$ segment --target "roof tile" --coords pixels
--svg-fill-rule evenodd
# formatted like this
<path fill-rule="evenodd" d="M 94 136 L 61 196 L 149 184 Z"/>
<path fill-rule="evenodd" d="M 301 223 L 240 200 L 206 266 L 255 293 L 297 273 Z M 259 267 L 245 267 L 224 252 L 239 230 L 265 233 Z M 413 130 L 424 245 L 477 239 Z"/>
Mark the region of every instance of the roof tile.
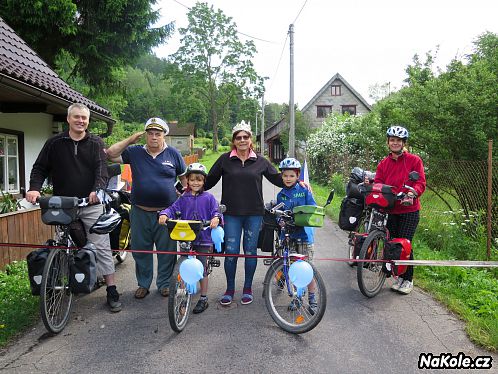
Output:
<path fill-rule="evenodd" d="M 92 110 L 106 116 L 110 116 L 110 112 L 84 96 L 80 93 L 73 89 L 56 74 L 5 22 L 0 16 L 0 73 L 50 93 L 58 97 L 66 99 L 72 102 L 79 102 L 85 104 Z"/>

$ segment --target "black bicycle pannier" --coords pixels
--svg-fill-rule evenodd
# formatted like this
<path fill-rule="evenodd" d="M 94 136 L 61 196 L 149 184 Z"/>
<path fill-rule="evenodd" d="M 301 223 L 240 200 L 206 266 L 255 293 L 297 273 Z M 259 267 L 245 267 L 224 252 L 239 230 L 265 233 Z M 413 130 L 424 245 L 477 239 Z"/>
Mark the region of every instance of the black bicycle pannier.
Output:
<path fill-rule="evenodd" d="M 96 266 L 96 249 L 93 243 L 89 242 L 74 254 L 74 261 L 70 268 L 70 279 L 69 283 L 71 292 L 76 294 L 81 293 L 90 293 L 93 289 L 97 281 Z"/>
<path fill-rule="evenodd" d="M 342 201 L 339 216 L 339 226 L 342 230 L 351 231 L 355 231 L 357 228 L 362 216 L 364 206 L 363 205 L 363 201 L 359 199 L 345 197 Z"/>
<path fill-rule="evenodd" d="M 28 270 L 28 274 L 30 285 L 32 295 L 39 296 L 40 292 L 41 285 L 43 272 L 50 250 L 49 248 L 40 248 L 29 253 L 26 258 Z M 52 240 L 48 240 L 44 245 L 50 246 L 54 246 L 55 242 Z"/>
<path fill-rule="evenodd" d="M 359 200 L 362 201 L 364 200 L 364 195 L 359 189 L 358 184 L 354 182 L 351 180 L 349 180 L 346 187 L 346 196 L 349 198 L 354 198 Z"/>
<path fill-rule="evenodd" d="M 351 243 L 354 247 L 352 255 L 352 259 L 358 259 L 360 254 L 360 252 L 364 242 L 368 235 L 368 233 L 358 233 L 354 235 L 352 239 L 352 243 Z"/>
<path fill-rule="evenodd" d="M 41 216 L 43 223 L 50 225 L 68 225 L 76 219 L 78 208 L 78 198 L 74 197 L 54 196 L 49 197 L 40 197 L 39 202 L 42 213 Z"/>
<path fill-rule="evenodd" d="M 258 240 L 258 245 L 257 247 L 262 250 L 260 251 L 267 252 L 272 252 L 274 247 L 275 239 L 275 235 L 276 231 L 272 228 L 266 227 L 268 226 L 263 225 L 259 233 Z"/>
<path fill-rule="evenodd" d="M 70 223 L 69 227 L 70 231 L 70 235 L 74 243 L 77 247 L 84 247 L 87 242 L 87 236 L 85 228 L 83 223 L 80 219 L 76 219 L 76 220 Z"/>

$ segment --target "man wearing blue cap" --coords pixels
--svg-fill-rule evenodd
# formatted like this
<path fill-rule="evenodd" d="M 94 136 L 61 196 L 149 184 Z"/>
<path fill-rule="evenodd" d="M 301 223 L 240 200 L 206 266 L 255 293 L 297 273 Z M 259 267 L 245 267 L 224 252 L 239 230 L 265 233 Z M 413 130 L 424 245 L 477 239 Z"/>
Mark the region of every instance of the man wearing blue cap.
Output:
<path fill-rule="evenodd" d="M 176 251 L 176 242 L 170 239 L 166 229 L 158 224 L 157 212 L 169 207 L 178 198 L 174 185 L 178 176 L 182 184 L 186 186 L 186 165 L 179 151 L 165 143 L 165 137 L 169 132 L 169 128 L 166 122 L 156 116 L 146 122 L 144 130 L 133 135 L 128 138 L 109 147 L 106 152 L 109 159 L 114 162 L 130 164 L 133 177 L 133 186 L 131 196 L 132 208 L 130 213 L 131 229 L 131 249 L 139 251 L 152 251 L 155 243 L 157 250 L 168 251 Z M 136 273 L 138 288 L 135 293 L 135 298 L 142 299 L 149 293 L 149 289 L 153 279 L 153 255 L 149 253 L 132 252 L 136 265 Z M 158 266 L 156 281 L 157 288 L 162 296 L 169 296 L 169 279 L 176 261 L 176 255 L 157 254 Z M 134 145 L 145 133 L 146 139 L 146 145 Z"/>

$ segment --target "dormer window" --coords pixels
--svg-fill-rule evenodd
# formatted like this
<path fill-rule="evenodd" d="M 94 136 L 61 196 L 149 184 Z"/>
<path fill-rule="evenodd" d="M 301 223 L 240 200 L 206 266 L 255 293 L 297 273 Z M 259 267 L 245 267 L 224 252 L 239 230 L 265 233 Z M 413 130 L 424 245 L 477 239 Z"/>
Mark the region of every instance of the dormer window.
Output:
<path fill-rule="evenodd" d="M 341 85 L 332 85 L 331 88 L 331 96 L 341 96 Z"/>

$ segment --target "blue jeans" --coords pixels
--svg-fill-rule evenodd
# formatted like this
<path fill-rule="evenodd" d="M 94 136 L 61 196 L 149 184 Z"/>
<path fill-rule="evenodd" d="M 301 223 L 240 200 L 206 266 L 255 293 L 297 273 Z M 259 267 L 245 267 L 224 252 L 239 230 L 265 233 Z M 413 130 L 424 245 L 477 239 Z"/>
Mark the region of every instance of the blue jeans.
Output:
<path fill-rule="evenodd" d="M 263 216 L 240 216 L 224 215 L 225 247 L 226 254 L 239 254 L 241 237 L 242 232 L 244 233 L 243 238 L 243 246 L 244 254 L 249 255 L 257 255 L 257 243 L 262 220 Z M 224 267 L 227 280 L 227 291 L 235 291 L 235 277 L 238 257 L 225 257 Z M 245 275 L 244 288 L 251 288 L 253 279 L 257 264 L 257 258 L 245 258 Z"/>

